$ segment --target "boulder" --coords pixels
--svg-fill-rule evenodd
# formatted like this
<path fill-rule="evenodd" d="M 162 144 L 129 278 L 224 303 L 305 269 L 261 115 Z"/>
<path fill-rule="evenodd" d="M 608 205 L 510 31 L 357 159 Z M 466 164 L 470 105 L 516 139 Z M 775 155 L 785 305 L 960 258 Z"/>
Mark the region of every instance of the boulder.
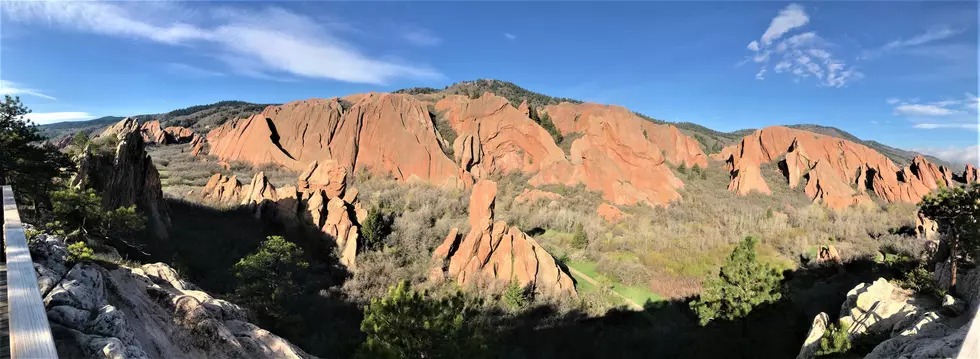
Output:
<path fill-rule="evenodd" d="M 199 136 L 195 134 L 193 138 L 191 139 L 190 144 L 191 149 L 192 147 L 191 156 L 199 156 L 204 154 L 206 142 L 205 137 Z"/>
<path fill-rule="evenodd" d="M 453 229 L 442 243 L 433 253 L 433 259 L 436 263 L 430 276 L 437 278 L 447 277 L 463 285 L 476 281 L 478 277 L 504 282 L 514 281 L 525 288 L 530 288 L 543 295 L 568 296 L 577 296 L 572 279 L 536 241 L 515 227 L 510 227 L 502 222 L 494 222 L 494 205 L 497 189 L 496 183 L 488 180 L 481 180 L 474 185 L 470 200 L 470 232 L 461 238 L 458 229 Z"/>
<path fill-rule="evenodd" d="M 810 359 L 815 358 L 816 352 L 819 348 L 821 339 L 826 331 L 830 321 L 829 317 L 826 313 L 820 312 L 814 319 L 810 329 L 805 339 L 801 349 L 796 359 Z"/>
<path fill-rule="evenodd" d="M 597 209 L 597 214 L 601 217 L 607 222 L 613 224 L 618 223 L 624 219 L 627 214 L 623 213 L 618 207 L 613 206 L 606 203 L 601 203 Z"/>
<path fill-rule="evenodd" d="M 922 315 L 927 304 L 914 297 L 912 292 L 893 285 L 882 277 L 872 283 L 862 283 L 847 293 L 847 297 L 841 309 L 840 316 L 841 323 L 849 326 L 849 332 L 851 337 L 868 334 L 889 334 L 907 325 L 909 320 Z"/>
<path fill-rule="evenodd" d="M 230 177 L 217 173 L 211 177 L 206 185 L 201 191 L 201 196 L 207 200 L 222 203 L 237 203 L 242 195 L 242 184 L 234 174 Z"/>
<path fill-rule="evenodd" d="M 252 212 L 255 218 L 290 226 L 299 224 L 297 216 L 299 203 L 296 188 L 291 186 L 278 189 L 270 183 L 264 172 L 257 172 L 253 178 L 251 183 L 242 189 L 243 196 L 240 205 Z"/>
<path fill-rule="evenodd" d="M 163 129 L 163 132 L 166 132 L 168 136 L 168 142 L 162 144 L 178 144 L 189 143 L 193 141 L 196 136 L 194 132 L 187 128 L 179 126 L 171 126 Z"/>
<path fill-rule="evenodd" d="M 967 304 L 964 300 L 958 299 L 954 297 L 947 294 L 943 297 L 941 305 L 948 315 L 953 316 L 957 316 L 961 315 L 965 313 L 967 309 Z"/>
<path fill-rule="evenodd" d="M 325 160 L 322 164 L 318 161 L 314 161 L 300 174 L 297 187 L 300 191 L 305 192 L 313 190 L 322 190 L 328 198 L 343 197 L 346 187 L 347 170 L 336 163 L 338 162 L 331 160 Z"/>
<path fill-rule="evenodd" d="M 965 183 L 969 184 L 970 183 L 974 183 L 978 182 L 978 178 L 980 178 L 980 171 L 976 167 L 971 164 L 966 164 L 962 177 Z"/>
<path fill-rule="evenodd" d="M 155 120 L 143 123 L 140 127 L 141 136 L 146 144 L 159 144 L 164 145 L 172 142 L 172 139 L 168 133 L 162 129 L 160 122 Z"/>
<path fill-rule="evenodd" d="M 558 200 L 564 197 L 556 193 L 544 191 L 536 189 L 529 188 L 525 188 L 524 191 L 514 198 L 514 202 L 519 203 L 535 203 L 542 200 Z"/>
<path fill-rule="evenodd" d="M 928 218 L 921 212 L 917 212 L 916 219 L 915 232 L 918 238 L 927 240 L 931 240 L 935 239 L 938 232 L 938 225 L 935 221 Z"/>

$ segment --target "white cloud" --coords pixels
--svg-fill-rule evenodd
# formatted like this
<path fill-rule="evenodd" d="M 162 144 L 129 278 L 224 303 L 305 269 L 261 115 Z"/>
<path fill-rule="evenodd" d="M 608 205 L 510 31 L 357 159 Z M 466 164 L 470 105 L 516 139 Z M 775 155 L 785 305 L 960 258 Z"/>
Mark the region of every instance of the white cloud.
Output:
<path fill-rule="evenodd" d="M 439 45 L 442 41 L 442 39 L 431 32 L 423 29 L 414 29 L 402 33 L 402 38 L 411 44 L 417 46 L 434 46 Z"/>
<path fill-rule="evenodd" d="M 47 124 L 68 121 L 88 120 L 95 117 L 85 112 L 51 112 L 49 113 L 30 113 L 24 116 L 24 118 L 32 121 L 38 124 Z"/>
<path fill-rule="evenodd" d="M 799 33 L 778 41 L 795 29 L 801 28 L 810 21 L 802 6 L 795 4 L 791 4 L 782 10 L 771 22 L 769 27 L 759 40 L 750 42 L 746 48 L 752 52 L 743 62 L 752 61 L 763 65 L 756 77 L 765 73 L 772 58 L 779 62 L 771 69 L 776 73 L 785 73 L 790 75 L 795 83 L 811 77 L 816 78 L 819 86 L 834 87 L 842 87 L 854 80 L 862 78 L 863 74 L 835 57 L 828 49 L 832 44 L 822 38 L 814 31 Z"/>
<path fill-rule="evenodd" d="M 868 60 L 882 55 L 887 52 L 920 45 L 949 38 L 964 32 L 960 29 L 953 29 L 945 25 L 943 26 L 936 26 L 929 29 L 925 32 L 907 39 L 900 39 L 894 40 L 880 47 L 865 51 L 857 58 L 863 60 Z M 926 51 L 931 54 L 935 51 Z"/>
<path fill-rule="evenodd" d="M 968 146 L 966 147 L 929 148 L 913 148 L 913 150 L 924 154 L 928 154 L 955 164 L 964 164 L 968 163 L 976 165 L 980 165 L 980 147 L 976 146 Z"/>
<path fill-rule="evenodd" d="M 919 116 L 947 116 L 957 114 L 960 112 L 953 110 L 947 108 L 929 104 L 903 104 L 896 107 L 894 110 L 894 115 Z"/>
<path fill-rule="evenodd" d="M 954 128 L 969 129 L 978 130 L 978 124 L 974 123 L 919 123 L 912 126 L 915 128 L 922 129 L 931 129 Z"/>
<path fill-rule="evenodd" d="M 514 40 L 518 37 L 517 36 L 510 33 L 504 33 L 504 37 L 510 40 Z"/>
<path fill-rule="evenodd" d="M 890 98 L 886 99 L 886 101 L 887 104 L 893 104 L 891 105 L 901 102 L 901 100 L 897 98 Z"/>
<path fill-rule="evenodd" d="M 963 30 L 955 30 L 945 26 L 934 27 L 921 34 L 915 36 L 911 38 L 903 40 L 901 39 L 890 42 L 888 44 L 884 45 L 882 49 L 887 50 L 911 46 L 920 45 L 929 42 L 945 39 L 963 32 Z"/>
<path fill-rule="evenodd" d="M 17 96 L 18 95 L 28 95 L 32 96 L 39 97 L 51 100 L 56 100 L 56 98 L 39 92 L 36 90 L 25 88 L 20 87 L 20 85 L 12 81 L 0 80 L 0 96 L 5 95 Z"/>
<path fill-rule="evenodd" d="M 200 25 L 190 24 L 195 12 L 179 3 L 134 2 L 109 3 L 85 1 L 69 2 L 4 2 L 3 14 L 11 20 L 29 23 L 52 24 L 79 31 L 111 36 L 141 39 L 171 45 L 202 48 L 216 58 L 222 59 L 238 73 L 260 77 L 274 77 L 279 74 L 328 79 L 357 83 L 383 84 L 394 78 L 429 78 L 442 76 L 437 72 L 427 67 L 374 58 L 363 54 L 353 46 L 336 37 L 331 28 L 305 16 L 274 7 L 256 11 L 231 8 L 218 8 L 207 13 Z"/>
<path fill-rule="evenodd" d="M 758 80 L 764 80 L 764 75 L 766 72 L 766 68 L 762 68 L 756 75 L 755 78 Z"/>
<path fill-rule="evenodd" d="M 182 63 L 169 63 L 164 67 L 167 71 L 176 75 L 192 78 L 203 78 L 224 76 L 224 74 L 220 72 L 205 69 Z"/>
<path fill-rule="evenodd" d="M 762 36 L 760 41 L 764 45 L 768 45 L 773 41 L 779 39 L 782 35 L 791 30 L 805 25 L 809 19 L 802 6 L 795 4 L 791 4 L 780 11 L 778 15 L 772 19 L 770 25 Z"/>

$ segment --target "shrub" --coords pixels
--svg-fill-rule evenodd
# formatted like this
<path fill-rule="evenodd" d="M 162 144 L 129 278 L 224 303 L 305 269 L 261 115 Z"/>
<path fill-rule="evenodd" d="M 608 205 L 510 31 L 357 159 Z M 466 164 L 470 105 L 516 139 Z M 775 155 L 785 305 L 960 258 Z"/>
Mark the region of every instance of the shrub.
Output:
<path fill-rule="evenodd" d="M 951 287 L 955 290 L 957 282 L 957 261 L 954 259 L 961 255 L 980 256 L 980 229 L 977 225 L 977 217 L 980 217 L 980 184 L 974 183 L 965 189 L 961 187 L 951 188 L 940 188 L 938 192 L 926 196 L 921 202 L 920 211 L 927 217 L 935 220 L 950 250 L 951 264 Z"/>
<path fill-rule="evenodd" d="M 361 227 L 361 234 L 364 239 L 364 243 L 367 249 L 372 250 L 380 248 L 384 245 L 384 240 L 390 233 L 394 220 L 394 216 L 387 214 L 380 208 L 376 207 L 372 207 L 369 211 L 368 215 Z"/>
<path fill-rule="evenodd" d="M 504 302 L 511 310 L 518 310 L 523 308 L 529 304 L 530 300 L 527 289 L 519 284 L 513 279 L 508 285 L 503 296 Z"/>
<path fill-rule="evenodd" d="M 903 273 L 903 279 L 898 281 L 898 285 L 906 289 L 912 290 L 919 293 L 930 295 L 940 298 L 944 296 L 945 292 L 938 287 L 932 272 L 928 270 L 924 262 L 920 262 L 917 267 L 909 271 Z"/>
<path fill-rule="evenodd" d="M 676 168 L 677 172 L 683 174 L 687 173 L 687 169 L 684 163 L 680 163 Z"/>
<path fill-rule="evenodd" d="M 238 302 L 271 317 L 281 320 L 289 321 L 288 301 L 298 296 L 302 291 L 302 280 L 301 276 L 309 266 L 303 258 L 303 250 L 293 243 L 287 241 L 281 236 L 271 236 L 262 242 L 258 250 L 242 259 L 231 268 L 238 282 L 234 295 Z"/>
<path fill-rule="evenodd" d="M 90 248 L 83 242 L 75 242 L 77 243 L 70 244 L 67 248 L 68 255 L 67 260 L 70 262 L 75 262 L 75 263 L 87 260 L 91 260 L 95 252 Z"/>
<path fill-rule="evenodd" d="M 432 299 L 424 292 L 413 291 L 407 281 L 403 281 L 396 286 L 391 287 L 385 297 L 373 299 L 365 310 L 361 330 L 368 336 L 356 356 L 362 358 L 474 358 L 489 357 L 490 352 L 481 332 L 473 322 L 476 313 L 467 304 L 461 293 L 439 300 Z"/>
<path fill-rule="evenodd" d="M 753 308 L 761 304 L 774 302 L 781 297 L 779 290 L 782 274 L 768 263 L 758 261 L 755 246 L 758 240 L 753 237 L 746 237 L 732 252 L 716 276 L 709 277 L 705 280 L 700 298 L 690 304 L 692 310 L 698 315 L 700 324 L 704 325 L 717 318 L 732 320 L 738 319 L 749 314 Z"/>
<path fill-rule="evenodd" d="M 838 323 L 828 327 L 821 338 L 818 350 L 815 352 L 816 356 L 828 356 L 836 354 L 842 354 L 848 352 L 851 348 L 851 344 L 848 332 L 849 326 L 844 323 Z"/>
<path fill-rule="evenodd" d="M 66 233 L 80 232 L 92 235 L 97 235 L 107 239 L 122 241 L 144 228 L 146 221 L 145 217 L 136 212 L 135 206 L 119 207 L 112 210 L 103 211 L 101 207 L 101 198 L 92 189 L 78 190 L 69 188 L 51 192 L 53 205 L 52 214 L 56 220 L 51 229 L 57 230 L 59 229 Z"/>
<path fill-rule="evenodd" d="M 579 249 L 583 249 L 587 247 L 588 243 L 588 238 L 586 233 L 582 225 L 583 224 L 576 224 L 575 231 L 571 243 L 572 247 Z"/>

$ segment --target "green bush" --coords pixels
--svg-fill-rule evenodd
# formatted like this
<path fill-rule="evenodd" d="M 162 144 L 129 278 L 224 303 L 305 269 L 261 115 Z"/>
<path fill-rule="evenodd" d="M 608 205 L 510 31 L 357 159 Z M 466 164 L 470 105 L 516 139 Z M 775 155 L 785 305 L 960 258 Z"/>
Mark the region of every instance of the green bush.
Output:
<path fill-rule="evenodd" d="M 302 291 L 303 275 L 309 265 L 303 257 L 303 250 L 293 243 L 287 241 L 281 236 L 271 236 L 262 242 L 258 250 L 242 259 L 231 268 L 238 282 L 234 295 L 238 302 L 282 322 L 296 320 L 290 316 L 289 301 L 296 298 Z"/>
<path fill-rule="evenodd" d="M 90 248 L 83 242 L 75 242 L 77 243 L 70 244 L 67 248 L 68 255 L 67 260 L 70 262 L 79 262 L 87 260 L 91 260 L 95 252 Z"/>
<path fill-rule="evenodd" d="M 828 327 L 821 338 L 819 343 L 819 347 L 815 354 L 818 356 L 830 356 L 830 355 L 847 353 L 851 348 L 851 344 L 848 332 L 849 326 L 844 323 L 838 323 Z"/>
<path fill-rule="evenodd" d="M 946 293 L 938 287 L 934 279 L 933 273 L 927 268 L 925 262 L 920 262 L 917 267 L 909 271 L 903 273 L 903 279 L 899 280 L 897 284 L 903 288 L 911 290 L 920 293 L 934 296 L 941 299 Z"/>
<path fill-rule="evenodd" d="M 753 237 L 746 237 L 732 252 L 716 276 L 711 276 L 704 281 L 703 290 L 699 299 L 690 303 L 691 309 L 698 315 L 701 326 L 715 319 L 735 320 L 747 315 L 758 305 L 774 302 L 781 298 L 780 286 L 783 275 L 770 264 L 758 261 L 755 246 L 758 240 Z"/>
<path fill-rule="evenodd" d="M 469 306 L 461 293 L 439 300 L 432 299 L 424 292 L 413 291 L 407 281 L 402 281 L 396 286 L 391 287 L 385 297 L 373 299 L 365 310 L 361 330 L 368 336 L 356 356 L 360 358 L 477 358 L 489 357 L 491 353 L 481 332 L 474 322 L 476 314 Z"/>
<path fill-rule="evenodd" d="M 136 211 L 135 206 L 121 207 L 103 212 L 101 205 L 102 199 L 92 189 L 78 190 L 70 188 L 65 188 L 51 193 L 53 205 L 52 214 L 55 220 L 48 229 L 59 230 L 69 234 L 79 232 L 114 240 L 124 240 L 145 227 L 146 219 Z"/>
<path fill-rule="evenodd" d="M 391 233 L 392 227 L 394 220 L 394 216 L 386 213 L 379 207 L 372 207 L 369 211 L 368 215 L 361 227 L 361 235 L 364 240 L 365 247 L 370 250 L 375 250 L 383 247 L 385 238 Z"/>
<path fill-rule="evenodd" d="M 577 249 L 585 249 L 588 245 L 588 238 L 586 233 L 582 224 L 576 224 L 575 231 L 572 238 L 571 243 L 572 246 Z"/>
<path fill-rule="evenodd" d="M 530 301 L 530 297 L 526 288 L 517 283 L 517 281 L 513 280 L 508 284 L 503 296 L 504 302 L 511 310 L 518 310 L 522 309 L 528 305 Z"/>

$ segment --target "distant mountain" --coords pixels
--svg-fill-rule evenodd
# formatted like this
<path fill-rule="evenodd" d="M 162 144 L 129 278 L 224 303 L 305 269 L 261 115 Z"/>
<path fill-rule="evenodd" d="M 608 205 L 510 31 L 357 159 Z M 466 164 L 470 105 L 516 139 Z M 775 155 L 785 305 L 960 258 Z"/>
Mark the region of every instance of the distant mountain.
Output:
<path fill-rule="evenodd" d="M 141 122 L 160 120 L 162 127 L 177 126 L 187 127 L 198 133 L 205 133 L 215 127 L 219 126 L 229 119 L 247 117 L 259 112 L 269 105 L 265 104 L 258 104 L 241 101 L 222 101 L 211 104 L 193 106 L 160 114 L 148 114 L 131 116 Z M 43 135 L 53 140 L 82 131 L 93 134 L 125 118 L 117 116 L 107 116 L 101 118 L 85 121 L 62 122 L 38 126 Z"/>

